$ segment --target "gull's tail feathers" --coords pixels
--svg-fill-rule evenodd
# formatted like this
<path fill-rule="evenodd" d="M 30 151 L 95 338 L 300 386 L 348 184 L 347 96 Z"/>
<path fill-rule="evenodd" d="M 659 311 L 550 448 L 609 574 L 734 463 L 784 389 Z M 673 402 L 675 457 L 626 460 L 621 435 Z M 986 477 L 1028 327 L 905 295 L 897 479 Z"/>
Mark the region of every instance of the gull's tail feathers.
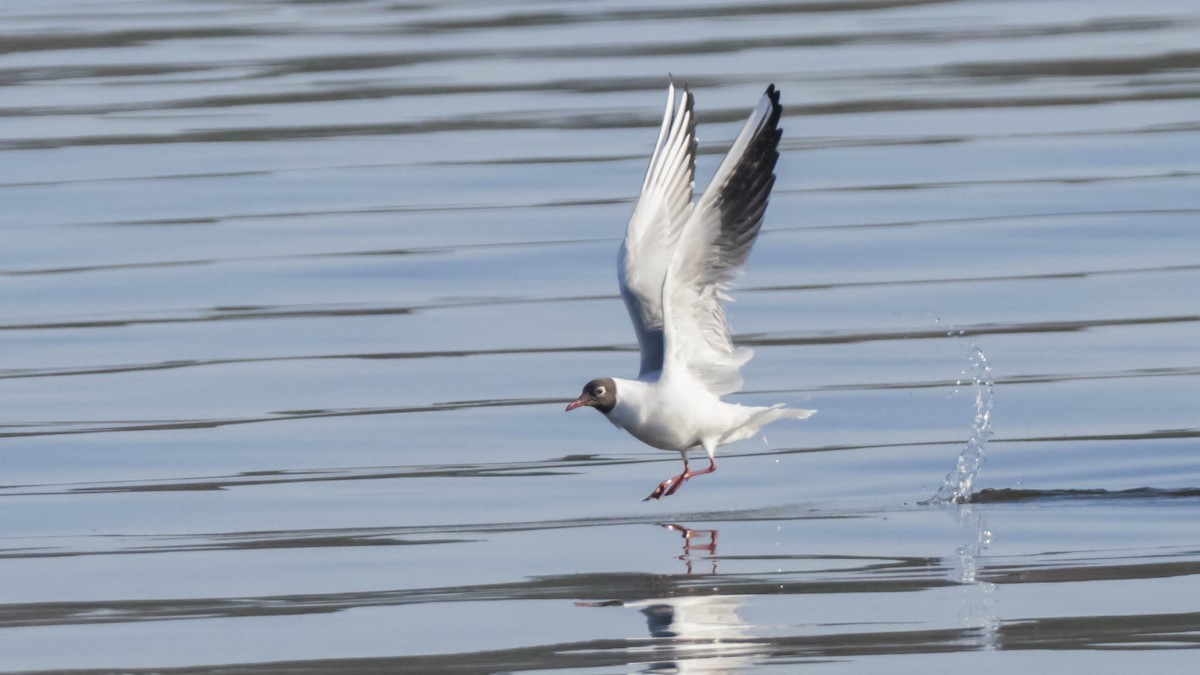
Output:
<path fill-rule="evenodd" d="M 817 412 L 816 410 L 787 408 L 784 404 L 777 404 L 769 407 L 759 407 L 747 408 L 751 413 L 745 422 L 726 433 L 720 440 L 721 444 L 730 443 L 753 437 L 765 426 L 776 421 L 786 419 L 800 420 L 808 418 Z"/>

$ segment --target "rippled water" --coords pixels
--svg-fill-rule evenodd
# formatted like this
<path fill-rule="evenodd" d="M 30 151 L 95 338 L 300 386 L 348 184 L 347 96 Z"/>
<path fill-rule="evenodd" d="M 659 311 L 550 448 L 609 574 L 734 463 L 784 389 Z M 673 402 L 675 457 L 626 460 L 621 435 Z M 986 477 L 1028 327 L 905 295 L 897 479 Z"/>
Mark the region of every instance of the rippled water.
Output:
<path fill-rule="evenodd" d="M 11 0 L 0 5 L 0 484 L 0 669 L 147 672 L 609 672 L 790 673 L 807 664 L 849 672 L 1187 671 L 1200 645 L 1200 433 L 1195 404 L 1200 375 L 1200 10 L 1192 2 L 913 2 L 487 3 Z M 818 408 L 820 415 L 723 450 L 721 468 L 659 504 L 639 500 L 678 466 L 677 456 L 643 447 L 593 413 L 561 411 L 588 378 L 636 372 L 635 340 L 615 289 L 614 256 L 656 133 L 668 72 L 696 92 L 704 181 L 768 81 L 784 92 L 784 148 L 767 223 L 730 311 L 738 342 L 757 348 L 740 401 Z M 986 458 L 966 505 L 928 505 L 970 437 L 976 409 L 966 351 L 974 343 L 991 362 L 995 404 Z"/>

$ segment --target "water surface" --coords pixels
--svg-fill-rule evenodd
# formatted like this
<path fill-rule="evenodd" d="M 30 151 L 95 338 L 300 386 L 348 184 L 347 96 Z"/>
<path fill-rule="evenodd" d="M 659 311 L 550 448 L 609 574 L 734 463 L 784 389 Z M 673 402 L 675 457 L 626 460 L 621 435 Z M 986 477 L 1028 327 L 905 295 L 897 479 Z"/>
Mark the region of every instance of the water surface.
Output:
<path fill-rule="evenodd" d="M 933 2 L 473 3 L 15 0 L 0 7 L 0 571 L 0 667 L 6 671 L 792 673 L 807 664 L 844 672 L 1185 671 L 1200 645 L 1200 462 L 1196 410 L 1200 269 L 1200 11 L 1189 2 Z M 639 500 L 678 467 L 678 457 L 642 446 L 591 412 L 561 413 L 587 379 L 636 371 L 636 344 L 615 288 L 614 257 L 656 133 L 668 73 L 696 92 L 703 182 L 769 81 L 784 92 L 783 152 L 766 225 L 730 312 L 738 343 L 756 348 L 739 402 L 818 408 L 819 415 L 723 450 L 719 469 L 658 504 Z M 962 504 L 930 504 L 973 434 L 986 458 Z M 985 436 L 977 434 L 977 349 L 986 355 L 992 403 Z"/>

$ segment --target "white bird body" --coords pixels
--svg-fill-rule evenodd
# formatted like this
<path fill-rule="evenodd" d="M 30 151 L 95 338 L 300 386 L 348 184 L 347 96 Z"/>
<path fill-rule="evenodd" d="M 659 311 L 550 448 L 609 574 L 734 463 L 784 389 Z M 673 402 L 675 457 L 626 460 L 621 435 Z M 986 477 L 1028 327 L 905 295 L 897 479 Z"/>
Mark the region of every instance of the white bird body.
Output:
<path fill-rule="evenodd" d="M 780 108 L 778 92 L 770 85 L 699 200 L 693 203 L 696 144 L 693 96 L 686 89 L 678 105 L 673 84 L 656 146 L 619 254 L 618 279 L 641 349 L 641 369 L 637 380 L 610 378 L 591 380 L 567 411 L 586 405 L 599 409 L 611 422 L 650 446 L 682 453 L 685 472 L 661 483 L 648 499 L 671 495 L 690 477 L 714 471 L 716 447 L 752 437 L 765 425 L 780 419 L 804 419 L 816 411 L 790 409 L 783 406 L 753 407 L 724 402 L 719 397 L 742 388 L 741 367 L 752 357 L 752 350 L 734 347 L 721 301 L 727 299 L 725 291 L 743 267 L 762 224 L 778 158 Z M 688 450 L 702 446 L 710 460 L 709 469 L 693 472 L 688 469 Z"/>
<path fill-rule="evenodd" d="M 731 425 L 737 422 L 731 412 L 741 407 L 728 405 L 702 387 L 682 385 L 656 377 L 645 380 L 626 380 L 614 378 L 617 394 L 616 405 L 606 416 L 613 424 L 625 430 L 644 443 L 663 450 L 682 451 L 707 443 L 713 446 Z"/>
<path fill-rule="evenodd" d="M 645 380 L 629 380 L 612 378 L 617 390 L 616 406 L 605 415 L 613 424 L 625 430 L 642 442 L 659 449 L 682 452 L 699 447 L 706 449 L 751 438 L 766 424 L 782 418 L 804 419 L 815 411 L 786 409 L 780 406 L 756 407 L 728 403 L 687 377 L 670 380 L 653 377 Z"/>

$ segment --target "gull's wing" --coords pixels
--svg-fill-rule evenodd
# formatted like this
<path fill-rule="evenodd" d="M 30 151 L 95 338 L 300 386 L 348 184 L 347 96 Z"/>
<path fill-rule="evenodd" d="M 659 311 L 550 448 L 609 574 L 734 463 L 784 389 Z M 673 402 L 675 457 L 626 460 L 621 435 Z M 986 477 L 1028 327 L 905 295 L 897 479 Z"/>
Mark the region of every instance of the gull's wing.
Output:
<path fill-rule="evenodd" d="M 686 89 L 678 102 L 673 83 L 668 90 L 668 102 L 655 148 L 644 181 L 641 194 L 629 223 L 618 261 L 618 274 L 621 292 L 636 331 L 641 351 L 641 366 L 639 376 L 663 369 L 663 331 L 662 287 L 676 242 L 692 208 L 695 167 L 696 140 L 693 95 Z"/>
<path fill-rule="evenodd" d="M 724 291 L 743 266 L 761 227 L 771 188 L 776 180 L 773 172 L 778 158 L 780 107 L 778 91 L 771 84 L 750 117 L 685 224 L 668 268 L 663 288 L 665 351 L 664 377 L 684 368 L 717 395 L 738 391 L 741 385 L 740 367 L 752 357 L 751 349 L 733 347 L 721 301 L 728 298 Z"/>

